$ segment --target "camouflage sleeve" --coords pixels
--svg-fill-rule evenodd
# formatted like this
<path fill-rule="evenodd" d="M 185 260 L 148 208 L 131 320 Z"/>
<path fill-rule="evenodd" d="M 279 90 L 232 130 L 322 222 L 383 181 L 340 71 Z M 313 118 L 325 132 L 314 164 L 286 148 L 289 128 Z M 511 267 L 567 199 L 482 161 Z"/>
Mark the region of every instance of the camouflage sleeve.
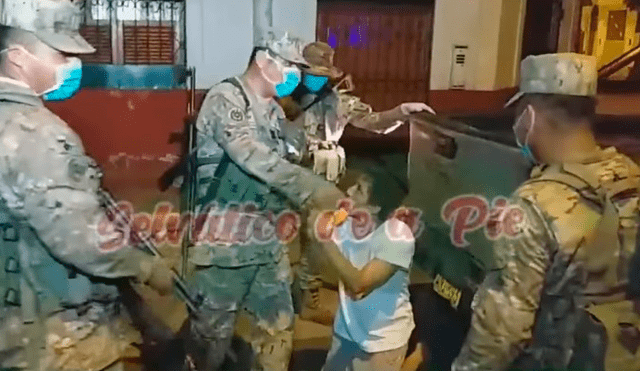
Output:
<path fill-rule="evenodd" d="M 218 92 L 210 92 L 204 102 L 197 123 L 197 128 L 201 135 L 208 137 L 213 137 L 233 161 L 244 170 L 284 195 L 296 205 L 301 206 L 317 189 L 336 186 L 315 175 L 311 171 L 287 161 L 259 140 L 259 130 L 255 123 L 247 118 L 242 107 L 241 98 Z"/>
<path fill-rule="evenodd" d="M 543 218 L 536 208 L 526 200 L 518 198 L 513 203 L 522 211 L 522 222 L 515 225 L 513 237 L 504 237 L 495 243 L 494 250 L 501 269 L 490 272 L 476 294 L 472 305 L 473 313 L 471 326 L 462 350 L 452 366 L 453 371 L 505 370 L 518 356 L 527 340 L 531 339 L 535 315 L 538 308 L 546 271 L 550 263 L 548 249 L 551 238 Z"/>
<path fill-rule="evenodd" d="M 343 121 L 351 124 L 356 127 L 370 131 L 382 134 L 397 126 L 397 121 L 406 118 L 399 107 L 379 113 L 374 112 L 371 106 L 363 102 L 357 97 L 344 93 L 339 94 L 338 112 L 339 118 Z"/>
<path fill-rule="evenodd" d="M 0 173 L 0 193 L 13 215 L 23 221 L 35 231 L 39 239 L 55 258 L 90 275 L 107 278 L 136 277 L 142 278 L 147 275 L 152 263 L 151 258 L 142 252 L 126 247 L 122 235 L 105 227 L 106 216 L 98 201 L 97 190 L 99 186 L 100 174 L 93 160 L 85 155 L 80 139 L 65 123 L 44 108 L 30 115 L 18 115 L 6 125 L 0 137 L 0 161 L 3 169 Z"/>

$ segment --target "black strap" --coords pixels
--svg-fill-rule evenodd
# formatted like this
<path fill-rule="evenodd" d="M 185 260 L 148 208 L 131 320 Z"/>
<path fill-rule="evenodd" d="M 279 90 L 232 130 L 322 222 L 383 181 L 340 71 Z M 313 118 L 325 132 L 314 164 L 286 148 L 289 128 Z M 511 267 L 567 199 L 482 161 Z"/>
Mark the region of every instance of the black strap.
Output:
<path fill-rule="evenodd" d="M 217 194 L 218 190 L 220 186 L 221 177 L 223 176 L 227 169 L 229 165 L 232 161 L 225 151 L 214 173 L 214 177 L 211 181 L 206 196 L 207 201 L 213 200 L 213 199 Z"/>
<path fill-rule="evenodd" d="M 306 111 L 311 107 L 321 101 L 328 96 L 332 91 L 332 89 L 328 88 L 324 88 L 321 93 L 316 96 L 316 97 L 310 104 L 303 108 L 303 111 Z"/>
<path fill-rule="evenodd" d="M 214 164 L 218 162 L 216 159 L 210 158 L 198 159 L 197 155 L 198 149 L 197 147 L 190 151 L 192 152 L 186 154 L 181 162 L 167 171 L 159 181 L 161 190 L 166 191 L 175 178 L 176 178 L 180 175 L 185 175 L 190 173 L 194 175 L 198 168 L 202 166 Z M 250 102 L 246 93 L 240 82 L 235 76 L 222 81 L 219 83 L 228 83 L 237 88 L 240 92 L 245 104 L 245 112 L 250 106 Z M 223 159 L 225 158 L 226 154 L 225 152 Z M 222 159 L 219 164 L 222 165 Z M 190 124 L 195 126 L 195 123 Z M 221 165 L 217 167 L 220 169 Z"/>
<path fill-rule="evenodd" d="M 250 102 L 246 93 L 240 82 L 236 77 L 232 77 L 224 80 L 220 83 L 228 83 L 232 85 L 237 88 L 240 92 L 242 96 L 245 103 L 245 112 L 250 106 Z"/>
<path fill-rule="evenodd" d="M 218 161 L 212 158 L 208 158 L 200 159 L 197 156 L 197 150 L 192 152 L 189 156 L 188 161 L 192 162 L 193 169 L 196 170 L 200 167 L 203 166 L 217 163 Z M 228 83 L 232 85 L 237 88 L 240 92 L 245 104 L 244 110 L 246 111 L 250 106 L 250 102 L 246 93 L 240 82 L 237 77 L 231 77 L 220 82 L 223 83 Z M 216 171 L 216 177 L 219 169 L 221 169 L 225 159 L 230 160 L 225 152 L 222 158 Z M 225 171 L 228 164 L 225 164 L 224 169 Z"/>

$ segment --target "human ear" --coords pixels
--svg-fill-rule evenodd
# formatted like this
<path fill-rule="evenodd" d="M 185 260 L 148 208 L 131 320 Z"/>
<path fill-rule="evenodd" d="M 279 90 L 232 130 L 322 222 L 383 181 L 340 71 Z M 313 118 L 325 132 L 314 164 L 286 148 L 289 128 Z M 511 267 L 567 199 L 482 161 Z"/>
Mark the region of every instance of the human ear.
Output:
<path fill-rule="evenodd" d="M 21 48 L 17 47 L 12 47 L 5 52 L 7 55 L 6 61 L 20 68 L 24 68 L 26 64 L 26 60 L 27 54 L 25 50 Z"/>
<path fill-rule="evenodd" d="M 256 53 L 255 58 L 255 62 L 257 66 L 261 69 L 264 69 L 267 65 L 269 61 L 269 59 L 266 51 L 262 50 L 260 50 Z"/>

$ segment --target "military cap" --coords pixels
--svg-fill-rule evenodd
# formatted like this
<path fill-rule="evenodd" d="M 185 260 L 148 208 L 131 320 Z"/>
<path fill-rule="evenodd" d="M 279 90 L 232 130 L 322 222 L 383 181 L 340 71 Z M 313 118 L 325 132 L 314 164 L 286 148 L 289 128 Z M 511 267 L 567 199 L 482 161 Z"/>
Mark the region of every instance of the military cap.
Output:
<path fill-rule="evenodd" d="M 334 66 L 333 60 L 335 53 L 331 46 L 323 42 L 313 42 L 306 45 L 303 50 L 303 56 L 309 66 L 310 67 L 304 70 L 310 74 L 321 76 L 326 76 L 332 79 L 340 78 L 344 74 L 341 70 Z"/>
<path fill-rule="evenodd" d="M 521 63 L 519 92 L 506 103 L 505 107 L 511 105 L 521 98 L 524 94 L 533 93 L 578 96 L 595 96 L 597 91 L 597 80 L 596 57 L 573 53 L 559 53 L 527 57 Z"/>
<path fill-rule="evenodd" d="M 79 33 L 79 29 L 82 17 L 81 10 L 77 4 L 69 0 L 2 0 L 2 10 L 0 14 L 0 24 L 31 32 L 40 40 L 51 47 L 65 53 L 74 54 L 88 54 L 96 51 Z"/>
<path fill-rule="evenodd" d="M 256 47 L 261 47 L 269 49 L 269 50 L 285 60 L 300 65 L 305 68 L 308 68 L 308 64 L 303 57 L 302 50 L 306 43 L 300 38 L 294 36 L 290 36 L 288 32 L 281 32 L 274 29 L 268 29 L 258 42 Z"/>

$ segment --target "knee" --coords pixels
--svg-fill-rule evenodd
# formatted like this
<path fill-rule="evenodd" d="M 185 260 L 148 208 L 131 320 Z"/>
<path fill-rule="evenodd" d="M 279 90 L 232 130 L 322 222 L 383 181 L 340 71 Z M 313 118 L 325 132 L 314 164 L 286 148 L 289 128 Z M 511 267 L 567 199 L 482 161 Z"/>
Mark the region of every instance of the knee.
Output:
<path fill-rule="evenodd" d="M 262 338 L 258 339 L 254 339 L 252 343 L 257 359 L 258 368 L 265 370 L 272 370 L 276 371 L 283 370 L 287 370 L 292 352 L 293 334 L 293 329 L 287 329 L 278 331 L 272 334 L 264 334 Z"/>

